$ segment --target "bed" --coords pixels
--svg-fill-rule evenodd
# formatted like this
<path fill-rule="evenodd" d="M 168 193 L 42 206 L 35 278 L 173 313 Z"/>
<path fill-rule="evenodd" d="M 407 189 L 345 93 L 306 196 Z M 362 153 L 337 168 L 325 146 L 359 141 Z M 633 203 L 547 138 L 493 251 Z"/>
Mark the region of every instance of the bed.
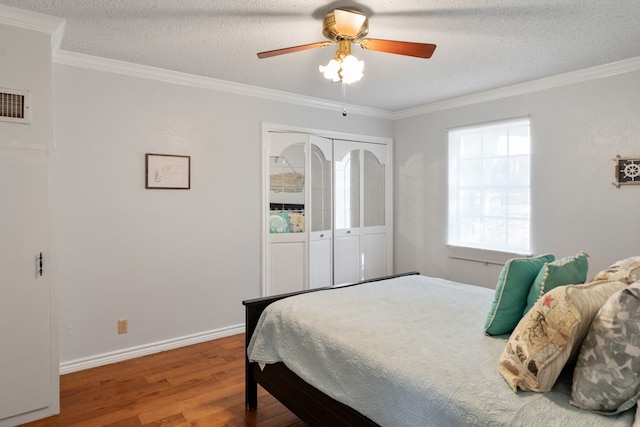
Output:
<path fill-rule="evenodd" d="M 483 326 L 494 297 L 494 290 L 420 275 L 412 272 L 340 287 L 324 288 L 246 301 L 246 404 L 248 409 L 257 409 L 257 387 L 258 383 L 309 425 L 342 426 L 527 426 L 531 425 L 632 426 L 636 408 L 611 416 L 604 416 L 570 405 L 572 371 L 566 368 L 550 391 L 544 393 L 526 392 L 514 393 L 499 374 L 497 364 L 510 335 L 490 336 L 483 333 Z"/>

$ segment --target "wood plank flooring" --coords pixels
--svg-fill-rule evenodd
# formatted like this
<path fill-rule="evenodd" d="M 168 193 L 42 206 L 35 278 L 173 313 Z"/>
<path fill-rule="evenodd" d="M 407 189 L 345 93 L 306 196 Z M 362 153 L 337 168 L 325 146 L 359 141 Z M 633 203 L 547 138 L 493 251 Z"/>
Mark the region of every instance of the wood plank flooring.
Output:
<path fill-rule="evenodd" d="M 259 388 L 259 405 L 257 411 L 246 411 L 244 404 L 244 333 L 216 340 L 90 369 L 64 375 L 60 377 L 61 397 L 61 414 L 24 425 L 31 427 L 60 426 L 105 427 L 195 426 L 208 427 L 226 426 L 301 427 L 306 425 L 265 391 Z"/>

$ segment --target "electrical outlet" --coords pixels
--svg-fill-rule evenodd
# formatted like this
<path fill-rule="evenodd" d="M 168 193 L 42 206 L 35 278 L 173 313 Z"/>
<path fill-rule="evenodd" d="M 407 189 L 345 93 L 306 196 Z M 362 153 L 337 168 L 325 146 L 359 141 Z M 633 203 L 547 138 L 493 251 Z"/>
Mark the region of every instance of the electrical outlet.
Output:
<path fill-rule="evenodd" d="M 128 320 L 126 319 L 119 319 L 118 322 L 118 334 L 124 334 L 128 332 Z"/>

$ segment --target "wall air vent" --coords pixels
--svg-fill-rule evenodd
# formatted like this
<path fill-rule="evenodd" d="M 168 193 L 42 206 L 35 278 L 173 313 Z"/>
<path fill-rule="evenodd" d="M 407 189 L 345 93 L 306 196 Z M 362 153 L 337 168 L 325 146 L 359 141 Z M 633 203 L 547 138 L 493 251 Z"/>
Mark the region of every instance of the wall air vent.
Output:
<path fill-rule="evenodd" d="M 30 106 L 29 91 L 0 88 L 0 121 L 3 121 L 17 123 L 30 123 Z"/>

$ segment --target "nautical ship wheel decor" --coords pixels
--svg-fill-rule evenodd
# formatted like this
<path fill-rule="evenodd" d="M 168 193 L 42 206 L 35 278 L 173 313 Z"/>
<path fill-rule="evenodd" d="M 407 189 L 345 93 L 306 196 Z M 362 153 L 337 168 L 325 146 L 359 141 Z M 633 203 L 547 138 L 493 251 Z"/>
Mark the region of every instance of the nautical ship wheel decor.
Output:
<path fill-rule="evenodd" d="M 635 184 L 640 184 L 640 158 L 624 158 L 618 155 L 613 160 L 616 162 L 615 169 L 616 182 L 612 184 L 618 188 L 622 185 Z"/>

